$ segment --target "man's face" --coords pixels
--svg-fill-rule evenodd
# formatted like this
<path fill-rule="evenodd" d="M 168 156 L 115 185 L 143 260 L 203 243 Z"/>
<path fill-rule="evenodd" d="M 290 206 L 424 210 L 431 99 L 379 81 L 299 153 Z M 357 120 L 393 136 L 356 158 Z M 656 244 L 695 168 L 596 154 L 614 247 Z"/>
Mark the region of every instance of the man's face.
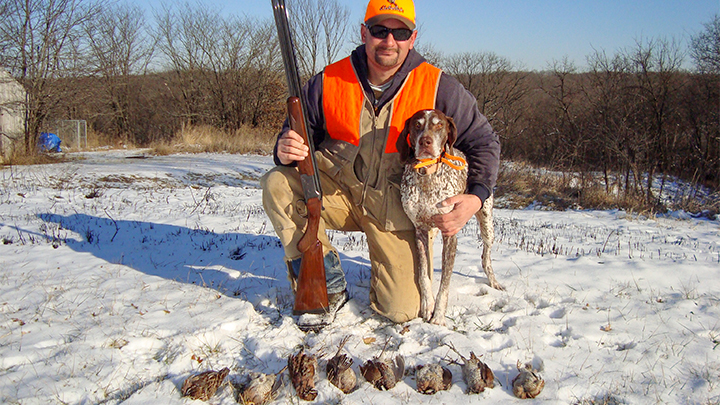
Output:
<path fill-rule="evenodd" d="M 409 39 L 404 41 L 397 41 L 391 33 L 384 39 L 376 38 L 372 36 L 367 27 L 363 25 L 361 31 L 362 40 L 366 47 L 366 51 L 368 58 L 369 69 L 378 69 L 382 71 L 389 70 L 396 70 L 401 66 L 408 54 L 413 47 L 418 32 L 414 31 Z M 387 19 L 378 24 L 391 29 L 400 28 L 407 28 L 407 26 L 400 21 L 395 19 Z"/>

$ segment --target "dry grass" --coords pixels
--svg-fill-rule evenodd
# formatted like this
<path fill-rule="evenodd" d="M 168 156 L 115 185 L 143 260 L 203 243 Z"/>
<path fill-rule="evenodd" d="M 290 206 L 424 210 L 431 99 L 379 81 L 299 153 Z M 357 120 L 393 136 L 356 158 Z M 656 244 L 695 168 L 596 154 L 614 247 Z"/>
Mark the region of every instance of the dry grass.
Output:
<path fill-rule="evenodd" d="M 519 208 L 526 207 L 534 203 L 538 203 L 551 209 L 557 209 L 580 208 L 582 194 L 590 194 L 586 197 L 593 196 L 593 205 L 599 206 L 607 203 L 599 198 L 599 194 L 593 190 L 587 189 L 583 190 L 577 178 L 569 174 L 565 174 L 539 169 L 522 162 L 504 163 L 500 169 L 497 188 L 495 192 L 496 199 L 506 208 Z M 584 187 L 589 186 L 586 181 Z"/>
<path fill-rule="evenodd" d="M 235 131 L 228 131 L 205 125 L 199 126 L 185 126 L 169 141 L 162 141 L 143 146 L 151 149 L 152 153 L 158 155 L 167 155 L 175 153 L 234 153 L 243 154 L 247 153 L 266 154 L 272 153 L 276 135 L 276 128 L 258 128 L 244 127 Z M 27 154 L 22 151 L 16 151 L 9 156 L 0 160 L 0 165 L 5 166 L 42 164 L 57 163 L 67 161 L 66 155 L 62 153 L 52 154 L 41 153 L 32 155 Z M 88 128 L 86 151 L 111 148 L 122 149 L 133 149 L 141 146 L 133 144 L 132 139 L 126 138 L 111 137 Z M 64 147 L 62 151 L 78 151 L 74 149 L 70 150 Z"/>
<path fill-rule="evenodd" d="M 611 186 L 608 192 L 602 178 L 589 175 L 581 176 L 577 173 L 566 173 L 539 169 L 528 164 L 520 162 L 505 163 L 501 167 L 495 194 L 497 207 L 519 209 L 535 204 L 539 204 L 548 209 L 554 210 L 577 209 L 620 209 L 637 214 L 650 215 L 670 209 L 682 209 L 693 213 L 707 212 L 710 217 L 718 213 L 718 200 L 703 202 L 696 199 L 671 206 L 648 204 L 643 195 L 619 192 Z"/>
<path fill-rule="evenodd" d="M 87 128 L 87 150 L 97 150 L 97 149 L 110 147 L 115 148 L 125 148 L 132 149 L 138 147 L 127 137 L 123 137 L 111 136 L 104 133 L 95 131 L 90 127 Z"/>
<path fill-rule="evenodd" d="M 16 150 L 7 157 L 0 159 L 0 167 L 11 166 L 23 166 L 27 165 L 50 164 L 66 162 L 70 160 L 64 154 L 58 153 L 49 153 L 28 154 Z"/>
<path fill-rule="evenodd" d="M 229 153 L 250 153 L 267 154 L 272 153 L 275 140 L 275 134 L 274 129 L 253 128 L 245 127 L 232 132 L 208 126 L 184 126 L 170 142 L 158 143 L 150 146 L 154 154 L 165 155 L 180 152 L 198 153 L 203 152 L 216 153 L 220 152 Z"/>

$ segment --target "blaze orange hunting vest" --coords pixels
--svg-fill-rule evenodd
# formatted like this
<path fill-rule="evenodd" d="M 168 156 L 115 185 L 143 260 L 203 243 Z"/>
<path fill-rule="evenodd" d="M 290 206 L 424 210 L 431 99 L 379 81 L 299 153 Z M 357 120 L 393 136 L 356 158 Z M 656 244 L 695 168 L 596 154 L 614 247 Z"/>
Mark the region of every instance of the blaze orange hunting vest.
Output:
<path fill-rule="evenodd" d="M 323 80 L 323 110 L 328 134 L 333 139 L 345 141 L 358 147 L 360 138 L 360 125 L 361 113 L 365 99 L 365 94 L 352 65 L 350 56 L 325 68 Z M 396 141 L 404 126 L 405 120 L 421 109 L 434 109 L 441 70 L 423 61 L 421 65 L 411 71 L 400 90 L 393 99 L 392 113 L 386 146 L 385 153 L 397 153 Z"/>

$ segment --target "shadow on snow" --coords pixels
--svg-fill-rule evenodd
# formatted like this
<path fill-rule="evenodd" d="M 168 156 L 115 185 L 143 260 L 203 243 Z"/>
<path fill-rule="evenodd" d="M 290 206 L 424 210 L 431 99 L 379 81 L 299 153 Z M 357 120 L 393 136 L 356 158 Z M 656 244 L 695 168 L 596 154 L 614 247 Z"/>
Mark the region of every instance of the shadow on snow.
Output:
<path fill-rule="evenodd" d="M 74 214 L 66 216 L 51 214 L 37 214 L 46 223 L 41 226 L 42 237 L 55 244 L 64 244 L 75 251 L 89 253 L 109 263 L 127 266 L 147 274 L 167 279 L 209 287 L 229 296 L 237 296 L 247 299 L 256 305 L 259 297 L 267 297 L 268 290 L 277 288 L 289 290 L 281 243 L 276 237 L 243 233 L 217 233 L 212 230 L 138 221 L 115 220 L 82 214 Z"/>

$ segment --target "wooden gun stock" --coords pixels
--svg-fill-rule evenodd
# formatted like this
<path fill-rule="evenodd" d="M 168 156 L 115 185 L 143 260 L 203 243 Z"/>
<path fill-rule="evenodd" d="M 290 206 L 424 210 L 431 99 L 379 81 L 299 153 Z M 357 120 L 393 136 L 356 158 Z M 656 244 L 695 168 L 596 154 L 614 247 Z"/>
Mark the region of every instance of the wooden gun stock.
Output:
<path fill-rule="evenodd" d="M 302 161 L 297 162 L 303 187 L 308 215 L 305 233 L 298 243 L 298 248 L 302 255 L 293 313 L 297 315 L 308 313 L 324 313 L 329 306 L 324 262 L 323 248 L 318 236 L 322 205 L 320 192 L 315 187 L 317 176 L 312 154 L 313 148 L 310 148 L 310 154 Z M 290 97 L 287 102 L 289 120 L 291 129 L 301 135 L 306 145 L 310 145 L 303 115 L 301 103 L 299 97 Z"/>

